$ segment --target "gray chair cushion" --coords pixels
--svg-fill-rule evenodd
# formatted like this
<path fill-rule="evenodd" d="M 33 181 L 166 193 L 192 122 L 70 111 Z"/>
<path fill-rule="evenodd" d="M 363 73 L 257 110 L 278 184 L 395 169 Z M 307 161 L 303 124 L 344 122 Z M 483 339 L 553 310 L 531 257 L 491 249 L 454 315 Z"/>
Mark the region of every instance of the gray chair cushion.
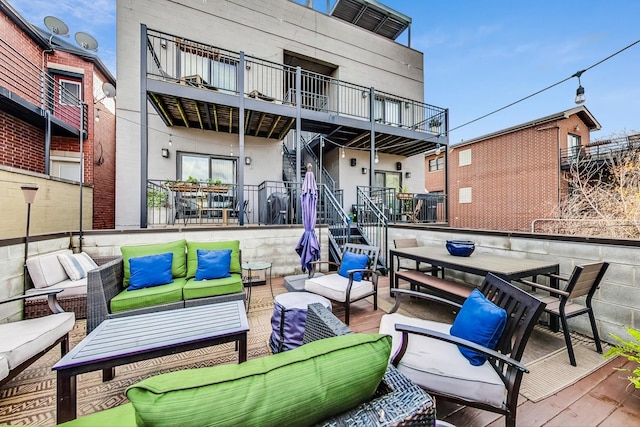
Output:
<path fill-rule="evenodd" d="M 480 401 L 496 407 L 503 407 L 506 395 L 506 387 L 489 362 L 479 366 L 473 366 L 460 352 L 456 345 L 430 338 L 416 335 L 410 335 L 407 350 L 397 369 L 413 382 L 434 393 L 451 394 L 476 401 Z M 392 336 L 392 358 L 398 352 L 402 337 L 402 333 L 395 331 L 395 324 L 404 324 L 429 329 L 448 334 L 452 325 L 448 324 L 418 319 L 395 313 L 382 316 L 379 332 L 383 334 L 388 334 Z"/>
<path fill-rule="evenodd" d="M 332 300 L 342 302 L 346 302 L 346 290 L 349 279 L 337 274 L 329 274 L 319 277 L 314 277 L 305 281 L 305 291 L 321 295 Z M 362 280 L 358 282 L 354 281 L 352 287 L 350 295 L 351 300 L 357 299 L 373 291 L 373 284 L 369 281 Z"/>
<path fill-rule="evenodd" d="M 58 255 L 65 254 L 71 255 L 73 253 L 70 249 L 63 250 L 31 257 L 27 259 L 26 263 L 29 274 L 35 287 L 41 289 L 70 279 L 58 259 Z"/>
<path fill-rule="evenodd" d="M 73 312 L 65 312 L 42 317 L 2 324 L 0 324 L 0 357 L 4 356 L 6 358 L 9 368 L 13 369 L 40 352 L 52 345 L 59 339 L 68 333 L 73 328 L 75 320 L 75 316 Z"/>
<path fill-rule="evenodd" d="M 82 296 L 87 295 L 87 277 L 75 281 L 67 279 L 54 285 L 46 289 L 62 289 L 64 290 L 56 295 L 56 296 L 59 301 L 62 298 L 69 297 Z M 42 289 L 33 288 L 26 291 L 25 294 L 29 295 L 28 294 L 40 292 Z M 46 296 L 35 297 L 32 299 L 37 300 L 46 300 L 48 296 L 44 295 Z"/>

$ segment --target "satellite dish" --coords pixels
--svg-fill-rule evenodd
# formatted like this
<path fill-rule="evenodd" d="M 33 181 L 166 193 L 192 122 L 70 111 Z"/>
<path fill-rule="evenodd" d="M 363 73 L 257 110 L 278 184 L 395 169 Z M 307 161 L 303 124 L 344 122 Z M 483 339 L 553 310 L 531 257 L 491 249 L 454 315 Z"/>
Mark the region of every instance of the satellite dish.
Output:
<path fill-rule="evenodd" d="M 68 34 L 69 30 L 68 26 L 61 20 L 53 16 L 46 16 L 44 19 L 44 23 L 47 28 L 54 34 L 61 36 L 65 36 Z"/>
<path fill-rule="evenodd" d="M 88 34 L 83 32 L 79 32 L 75 34 L 75 39 L 78 44 L 84 49 L 93 51 L 97 51 L 98 47 L 98 43 L 95 38 Z"/>
<path fill-rule="evenodd" d="M 104 82 L 102 86 L 102 90 L 105 95 L 106 98 L 111 98 L 115 97 L 116 93 L 116 89 L 111 83 L 107 82 Z"/>

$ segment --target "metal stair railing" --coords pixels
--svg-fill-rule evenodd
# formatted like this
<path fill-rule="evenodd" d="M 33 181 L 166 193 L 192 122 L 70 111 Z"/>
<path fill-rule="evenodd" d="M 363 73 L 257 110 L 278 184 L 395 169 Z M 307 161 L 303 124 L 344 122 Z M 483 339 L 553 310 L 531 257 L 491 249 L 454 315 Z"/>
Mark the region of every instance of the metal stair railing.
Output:
<path fill-rule="evenodd" d="M 319 209 L 318 214 L 320 217 L 318 222 L 328 225 L 329 235 L 328 234 L 330 258 L 340 261 L 342 253 L 342 248 L 344 244 L 350 242 L 351 236 L 351 225 L 349 217 L 332 193 L 324 183 L 319 187 Z"/>
<path fill-rule="evenodd" d="M 320 164 L 319 160 L 313 151 L 310 147 L 310 144 L 316 139 L 321 137 L 317 135 L 309 141 L 303 144 L 303 148 L 307 154 L 313 161 L 315 170 L 320 170 Z M 336 186 L 335 181 L 326 169 L 327 168 L 322 167 L 321 173 L 322 179 L 322 183 L 327 185 L 330 190 L 335 194 Z"/>
<path fill-rule="evenodd" d="M 296 179 L 296 167 L 295 162 L 292 158 L 292 154 L 289 150 L 285 143 L 282 143 L 283 158 L 286 159 L 283 163 L 283 178 L 285 181 L 294 182 Z"/>
<path fill-rule="evenodd" d="M 388 268 L 386 257 L 388 250 L 388 220 L 383 211 L 378 206 L 375 199 L 369 196 L 371 195 L 376 198 L 380 196 L 377 191 L 371 192 L 371 187 L 363 187 L 357 186 L 357 211 L 356 215 L 357 221 L 357 227 L 360 233 L 366 241 L 367 245 L 378 246 L 380 249 L 380 254 L 378 266 L 385 275 Z"/>

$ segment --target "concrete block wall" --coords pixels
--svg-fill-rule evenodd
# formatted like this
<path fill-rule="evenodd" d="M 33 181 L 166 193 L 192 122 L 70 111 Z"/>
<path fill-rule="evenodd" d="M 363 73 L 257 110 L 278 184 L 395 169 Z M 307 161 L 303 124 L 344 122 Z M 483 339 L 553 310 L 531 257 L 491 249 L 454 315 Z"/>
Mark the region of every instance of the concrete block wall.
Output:
<path fill-rule="evenodd" d="M 189 241 L 216 241 L 239 240 L 243 261 L 264 261 L 272 263 L 272 273 L 274 277 L 301 273 L 300 256 L 294 251 L 303 231 L 302 227 L 260 227 L 234 228 L 223 228 L 194 230 L 156 231 L 149 230 L 142 233 L 131 231 L 100 233 L 93 233 L 84 236 L 82 250 L 92 256 L 103 256 L 120 255 L 120 246 L 169 242 L 182 239 Z M 328 259 L 327 229 L 320 229 L 317 233 L 322 252 L 321 259 Z M 78 237 L 74 236 L 72 243 L 74 251 L 78 250 Z"/>
<path fill-rule="evenodd" d="M 640 246 L 630 241 L 622 241 L 618 244 L 588 241 L 578 242 L 556 240 L 557 236 L 552 239 L 537 235 L 523 235 L 516 236 L 506 233 L 481 234 L 449 229 L 423 229 L 403 227 L 389 228 L 389 239 L 391 249 L 395 238 L 417 238 L 420 245 L 429 246 L 444 246 L 447 240 L 457 239 L 475 241 L 477 252 L 491 253 L 508 257 L 532 259 L 559 262 L 561 275 L 569 276 L 574 267 L 581 264 L 602 261 L 608 261 L 610 265 L 599 288 L 594 296 L 593 305 L 600 338 L 604 341 L 613 342 L 609 334 L 627 336 L 625 328 L 629 326 L 640 330 Z M 592 336 L 587 314 L 569 320 L 569 325 L 572 330 L 588 336 Z M 447 276 L 478 284 L 483 280 L 479 277 L 467 274 L 447 271 Z"/>
<path fill-rule="evenodd" d="M 34 202 L 31 206 L 30 231 L 31 236 L 78 230 L 79 220 L 79 184 L 75 182 L 28 171 L 0 166 L 0 205 L 2 209 L 3 219 L 0 223 L 0 239 L 22 238 L 25 234 L 26 228 L 27 205 L 25 204 L 21 184 L 35 184 L 39 187 Z M 86 185 L 83 188 L 83 230 L 91 229 L 93 220 L 93 188 Z"/>
<path fill-rule="evenodd" d="M 24 294 L 25 285 L 23 273 L 24 269 L 24 243 L 19 244 L 0 245 L 0 301 L 14 296 Z M 70 242 L 70 237 L 53 237 L 50 239 L 29 242 L 28 253 L 28 257 L 69 248 Z M 0 323 L 17 320 L 21 319 L 23 314 L 23 302 L 16 302 L 0 305 Z"/>
<path fill-rule="evenodd" d="M 272 263 L 272 276 L 277 277 L 302 273 L 299 256 L 294 250 L 303 232 L 303 227 L 293 227 L 225 228 L 192 230 L 158 231 L 149 230 L 94 232 L 84 235 L 82 249 L 92 257 L 120 255 L 120 246 L 160 243 L 184 239 L 188 241 L 214 241 L 239 240 L 243 261 L 266 261 Z M 24 261 L 24 244 L 12 244 L 4 246 L 0 245 L 0 300 L 23 293 L 23 280 L 22 272 Z M 77 235 L 73 237 L 59 237 L 29 243 L 29 257 L 71 247 L 75 252 L 79 252 L 79 240 Z M 0 305 L 0 323 L 22 318 L 22 303 Z M 321 260 L 328 260 L 328 241 L 326 228 L 321 228 L 316 231 L 321 247 Z"/>
<path fill-rule="evenodd" d="M 603 260 L 609 262 L 610 266 L 599 289 L 594 298 L 594 308 L 600 335 L 603 340 L 611 342 L 610 333 L 626 336 L 626 327 L 640 328 L 640 246 L 634 242 L 622 241 L 618 244 L 589 241 L 579 242 L 563 241 L 539 235 L 514 235 L 506 233 L 481 234 L 462 230 L 429 228 L 399 227 L 389 228 L 389 243 L 398 238 L 417 238 L 420 245 L 444 246 L 446 240 L 453 239 L 471 240 L 476 242 L 476 251 L 493 253 L 507 257 L 549 260 L 560 263 L 560 273 L 568 276 L 576 265 Z M 120 246 L 174 241 L 183 238 L 189 241 L 207 241 L 240 240 L 243 260 L 273 262 L 273 277 L 302 273 L 299 258 L 294 249 L 302 233 L 302 227 L 238 227 L 192 230 L 169 230 L 91 231 L 83 237 L 83 250 L 92 256 L 120 255 Z M 0 299 L 23 293 L 22 273 L 24 250 L 23 243 L 0 246 Z M 29 256 L 71 247 L 78 251 L 78 237 L 69 238 L 56 236 L 50 239 L 33 242 L 29 244 Z M 20 303 L 0 306 L 0 322 L 21 317 L 22 307 Z M 591 332 L 586 315 L 570 319 L 570 327 L 577 332 L 591 336 Z M 322 251 L 321 260 L 328 260 L 328 233 L 326 228 L 319 228 L 317 232 Z M 458 273 L 458 278 L 474 283 L 480 283 L 482 278 Z M 455 273 L 447 271 L 447 275 L 453 277 Z"/>

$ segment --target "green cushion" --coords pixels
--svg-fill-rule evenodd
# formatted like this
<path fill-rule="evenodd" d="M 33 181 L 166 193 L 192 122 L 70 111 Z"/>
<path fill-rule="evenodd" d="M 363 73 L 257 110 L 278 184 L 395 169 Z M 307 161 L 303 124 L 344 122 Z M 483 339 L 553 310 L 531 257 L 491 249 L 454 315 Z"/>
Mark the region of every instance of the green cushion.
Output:
<path fill-rule="evenodd" d="M 182 301 L 183 299 L 183 288 L 186 282 L 186 278 L 176 278 L 173 283 L 151 287 L 130 291 L 124 290 L 110 300 L 110 307 L 112 313 L 163 304 Z"/>
<path fill-rule="evenodd" d="M 207 242 L 187 242 L 187 272 L 186 277 L 189 279 L 195 277 L 197 266 L 197 249 L 208 250 L 232 249 L 231 257 L 230 270 L 229 268 L 230 273 L 242 273 L 240 262 L 240 255 L 239 240 L 235 240 L 233 241 Z"/>
<path fill-rule="evenodd" d="M 233 273 L 231 277 L 225 278 L 197 281 L 193 279 L 189 279 L 183 287 L 183 296 L 185 300 L 190 299 L 223 295 L 242 292 L 243 288 L 242 278 L 240 274 Z"/>
<path fill-rule="evenodd" d="M 59 426 L 68 427 L 92 427 L 103 426 L 136 427 L 135 411 L 133 406 L 130 402 L 110 409 L 101 411 L 57 425 Z"/>
<path fill-rule="evenodd" d="M 172 274 L 173 278 L 185 277 L 187 271 L 186 266 L 186 258 L 185 254 L 186 248 L 186 239 L 173 242 L 157 244 L 126 246 L 120 248 L 123 258 L 124 277 L 123 284 L 125 288 L 129 286 L 130 270 L 129 258 L 161 254 L 169 252 L 173 252 L 172 269 Z"/>
<path fill-rule="evenodd" d="M 138 426 L 172 426 L 188 424 L 195 426 L 233 425 L 238 426 L 280 426 L 284 424 L 310 425 L 348 410 L 371 399 L 386 370 L 391 347 L 391 339 L 388 335 L 370 334 L 350 334 L 313 342 L 289 351 L 248 361 L 240 365 L 232 364 L 173 372 L 146 379 L 128 388 L 126 394 L 135 407 Z"/>

